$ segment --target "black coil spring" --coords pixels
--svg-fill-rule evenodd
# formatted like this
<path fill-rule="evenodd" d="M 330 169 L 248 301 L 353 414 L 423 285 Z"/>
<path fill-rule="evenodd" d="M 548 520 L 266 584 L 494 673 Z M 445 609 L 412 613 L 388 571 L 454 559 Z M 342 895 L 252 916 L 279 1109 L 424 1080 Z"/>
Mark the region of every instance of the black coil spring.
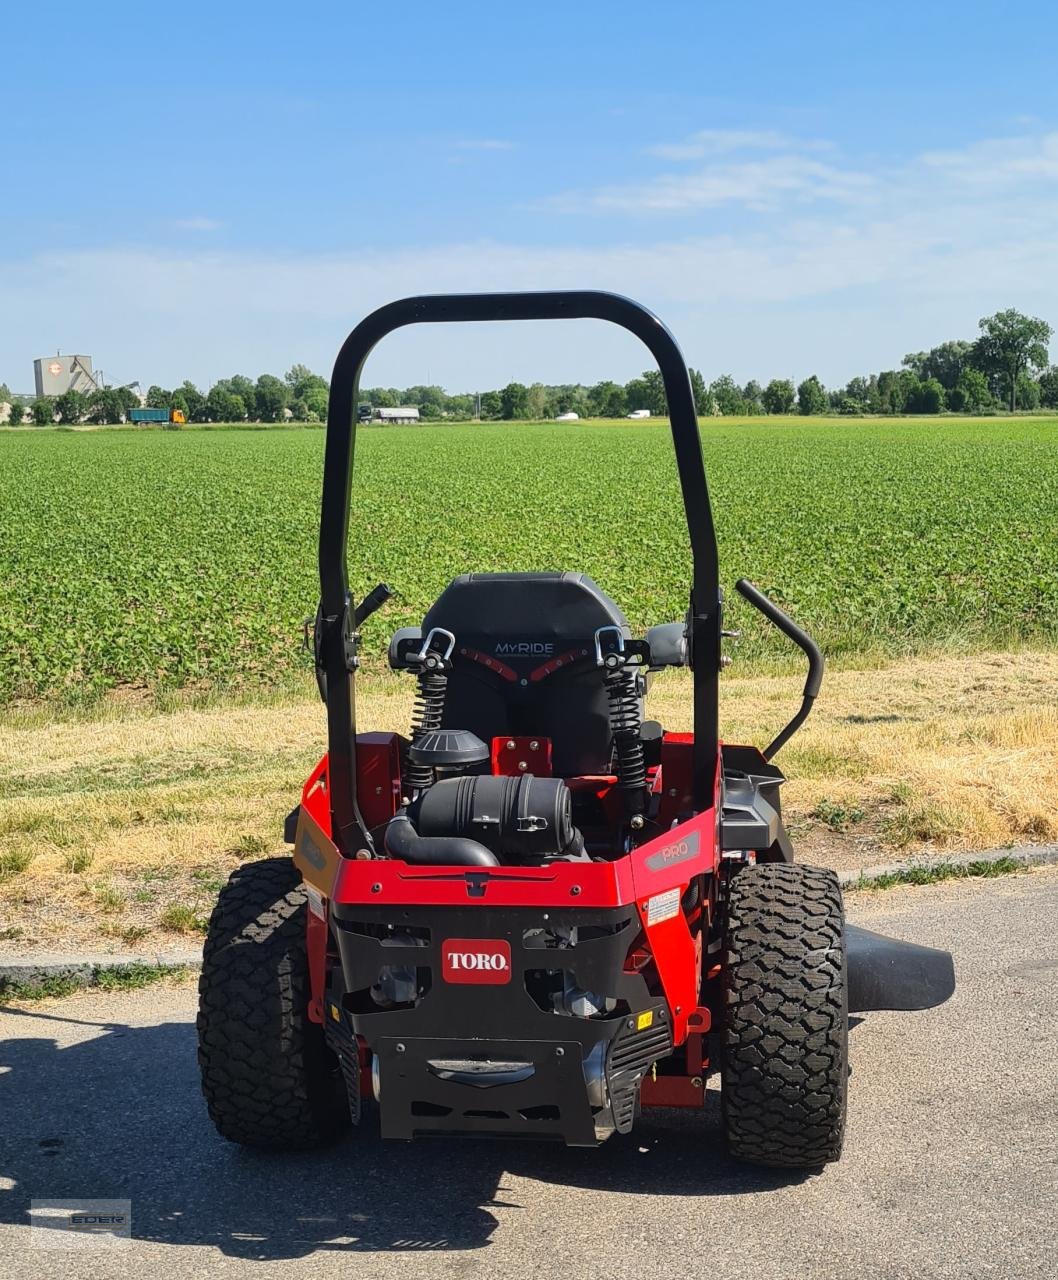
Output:
<path fill-rule="evenodd" d="M 421 735 L 441 728 L 447 687 L 447 674 L 444 670 L 423 668 L 417 673 L 418 689 L 413 710 L 410 739 L 412 746 Z M 430 787 L 435 779 L 435 771 L 429 766 L 417 765 L 405 759 L 404 779 L 407 791 L 416 791 Z"/>
<path fill-rule="evenodd" d="M 616 749 L 618 782 L 625 796 L 626 805 L 630 813 L 639 814 L 646 808 L 646 765 L 641 733 L 639 701 L 635 671 L 627 667 L 608 672 L 605 680 L 609 709 L 610 721 Z"/>

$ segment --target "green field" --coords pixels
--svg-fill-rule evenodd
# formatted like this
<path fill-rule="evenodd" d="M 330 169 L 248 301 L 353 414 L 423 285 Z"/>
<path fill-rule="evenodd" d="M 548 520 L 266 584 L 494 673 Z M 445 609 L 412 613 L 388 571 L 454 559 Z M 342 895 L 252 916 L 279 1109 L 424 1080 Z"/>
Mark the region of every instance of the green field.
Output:
<path fill-rule="evenodd" d="M 76 701 L 115 687 L 282 685 L 308 670 L 299 642 L 300 621 L 316 608 L 315 562 L 323 431 L 201 431 L 0 432 L 0 700 L 53 696 Z M 702 429 L 727 589 L 744 573 L 787 605 L 835 657 L 1058 640 L 1058 420 L 709 420 Z M 358 439 L 349 563 L 354 592 L 388 580 L 401 594 L 367 629 L 364 649 L 380 651 L 385 630 L 418 619 L 448 578 L 465 570 L 575 568 L 589 572 L 640 626 L 682 615 L 688 580 L 685 531 L 668 434 L 663 424 L 468 424 L 362 431 Z M 783 647 L 776 635 L 733 606 L 746 631 L 740 655 L 750 659 Z"/>

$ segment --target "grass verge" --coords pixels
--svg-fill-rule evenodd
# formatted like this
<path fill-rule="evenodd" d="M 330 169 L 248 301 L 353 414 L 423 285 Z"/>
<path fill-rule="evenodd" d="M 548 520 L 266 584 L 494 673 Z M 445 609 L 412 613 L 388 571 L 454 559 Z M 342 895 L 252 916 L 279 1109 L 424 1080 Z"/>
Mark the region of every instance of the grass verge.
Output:
<path fill-rule="evenodd" d="M 862 891 L 878 891 L 906 885 L 917 886 L 930 885 L 953 879 L 982 878 L 992 878 L 1014 874 L 1029 873 L 1031 869 L 1023 860 L 1011 856 L 995 859 L 977 859 L 966 862 L 943 861 L 934 863 L 913 865 L 871 876 L 862 876 L 854 882 L 844 886 L 844 893 Z"/>
<path fill-rule="evenodd" d="M 282 823 L 324 747 L 325 719 L 318 699 L 269 697 L 259 702 L 109 706 L 96 715 L 55 719 L 18 712 L 0 716 L 0 944 L 5 952 L 160 950 L 201 934 L 220 887 L 243 860 L 284 852 Z M 958 852 L 1058 841 L 1058 652 L 1027 651 L 914 659 L 829 673 L 813 716 L 776 759 L 790 779 L 783 791 L 783 811 L 800 860 L 850 871 L 899 858 L 941 860 Z M 798 706 L 804 674 L 725 674 L 721 690 L 722 736 L 729 742 L 765 742 Z M 364 679 L 358 692 L 358 718 L 362 729 L 405 730 L 410 718 L 413 681 Z M 691 728 L 689 680 L 683 672 L 656 679 L 648 696 L 647 714 L 674 731 Z"/>
<path fill-rule="evenodd" d="M 168 979 L 184 977 L 198 971 L 192 965 L 159 965 L 143 963 L 133 963 L 114 967 L 96 966 L 82 973 L 68 974 L 43 974 L 37 979 L 22 981 L 0 977 L 0 999 L 22 1001 L 63 997 L 87 988 L 108 992 L 136 990 Z"/>

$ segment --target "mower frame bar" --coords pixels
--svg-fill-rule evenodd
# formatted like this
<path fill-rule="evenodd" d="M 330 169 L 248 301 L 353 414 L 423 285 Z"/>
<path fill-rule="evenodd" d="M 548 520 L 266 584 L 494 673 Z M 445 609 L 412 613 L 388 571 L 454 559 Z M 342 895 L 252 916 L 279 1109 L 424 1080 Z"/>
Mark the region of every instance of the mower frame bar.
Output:
<path fill-rule="evenodd" d="M 346 555 L 359 383 L 364 364 L 376 344 L 389 333 L 412 324 L 573 319 L 598 319 L 613 323 L 638 336 L 654 357 L 663 380 L 692 556 L 692 581 L 688 619 L 688 645 L 693 674 L 693 713 L 694 717 L 693 790 L 696 811 L 703 812 L 712 805 L 718 746 L 718 683 L 722 619 L 717 546 L 692 389 L 686 363 L 672 334 L 652 312 L 624 296 L 598 291 L 550 291 L 546 292 L 428 295 L 397 300 L 369 314 L 350 334 L 339 351 L 331 378 L 326 436 L 319 548 L 321 603 L 318 625 L 319 661 L 326 674 L 330 802 L 333 834 L 344 855 L 374 848 L 356 802 L 355 645 L 354 607 L 348 588 Z"/>

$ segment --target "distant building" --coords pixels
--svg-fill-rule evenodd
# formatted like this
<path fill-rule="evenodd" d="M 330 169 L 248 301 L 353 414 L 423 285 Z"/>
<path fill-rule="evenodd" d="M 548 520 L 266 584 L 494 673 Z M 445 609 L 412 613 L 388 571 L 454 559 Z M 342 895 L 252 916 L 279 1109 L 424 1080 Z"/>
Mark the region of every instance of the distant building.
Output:
<path fill-rule="evenodd" d="M 557 415 L 555 421 L 560 422 L 564 422 L 579 421 L 579 415 L 575 412 L 570 411 L 562 414 Z"/>
<path fill-rule="evenodd" d="M 637 409 L 630 412 L 625 416 L 629 419 L 639 420 L 649 418 L 651 414 L 650 410 L 646 409 Z"/>
<path fill-rule="evenodd" d="M 60 396 L 71 389 L 87 394 L 100 389 L 100 383 L 93 370 L 91 357 L 84 355 L 56 355 L 34 359 L 35 396 Z"/>
<path fill-rule="evenodd" d="M 375 408 L 374 413 L 374 420 L 385 424 L 416 423 L 420 421 L 419 408 L 412 406 L 402 406 L 390 408 Z"/>

